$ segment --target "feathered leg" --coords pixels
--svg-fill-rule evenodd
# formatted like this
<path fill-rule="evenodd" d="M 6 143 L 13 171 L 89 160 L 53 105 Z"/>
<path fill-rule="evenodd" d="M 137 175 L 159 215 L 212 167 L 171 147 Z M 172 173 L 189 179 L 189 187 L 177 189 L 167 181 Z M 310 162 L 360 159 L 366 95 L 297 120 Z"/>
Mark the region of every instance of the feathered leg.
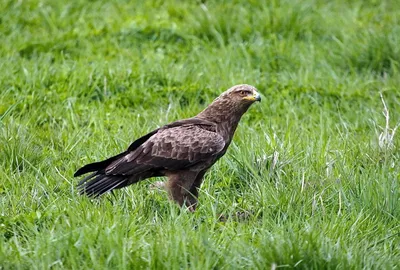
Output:
<path fill-rule="evenodd" d="M 184 195 L 184 199 L 188 208 L 191 212 L 194 212 L 196 210 L 198 199 L 199 190 L 204 178 L 203 178 L 206 172 L 207 171 L 202 171 L 197 175 L 195 180 L 190 188 L 188 193 Z"/>
<path fill-rule="evenodd" d="M 168 176 L 168 180 L 165 186 L 168 192 L 170 198 L 176 202 L 181 206 L 186 205 L 191 212 L 195 210 L 190 207 L 191 203 L 189 197 L 191 197 L 190 190 L 197 178 L 198 172 L 188 171 L 184 172 L 180 171 L 181 172 L 169 173 Z"/>

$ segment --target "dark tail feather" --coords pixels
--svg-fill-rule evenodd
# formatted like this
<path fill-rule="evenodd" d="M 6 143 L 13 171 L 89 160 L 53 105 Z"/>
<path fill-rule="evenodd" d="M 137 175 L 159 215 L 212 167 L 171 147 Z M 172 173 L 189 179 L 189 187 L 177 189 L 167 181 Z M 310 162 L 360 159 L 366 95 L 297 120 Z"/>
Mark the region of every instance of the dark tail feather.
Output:
<path fill-rule="evenodd" d="M 85 194 L 90 197 L 97 197 L 103 194 L 116 188 L 120 188 L 127 185 L 128 179 L 126 176 L 120 176 L 100 174 L 96 172 L 83 179 L 78 185 L 78 189 L 81 194 Z"/>
<path fill-rule="evenodd" d="M 90 172 L 99 171 L 103 170 L 110 164 L 114 161 L 125 155 L 128 152 L 124 152 L 105 160 L 98 162 L 88 164 L 82 167 L 75 172 L 74 177 L 76 177 L 84 174 Z"/>

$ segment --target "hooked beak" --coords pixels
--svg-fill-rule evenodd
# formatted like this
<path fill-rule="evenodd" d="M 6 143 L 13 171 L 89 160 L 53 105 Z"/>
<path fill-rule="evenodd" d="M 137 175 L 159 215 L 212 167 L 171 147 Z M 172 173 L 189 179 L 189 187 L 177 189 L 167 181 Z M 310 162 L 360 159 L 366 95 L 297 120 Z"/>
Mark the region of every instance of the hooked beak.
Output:
<path fill-rule="evenodd" d="M 257 92 L 256 92 L 251 96 L 247 96 L 243 98 L 243 99 L 251 101 L 261 101 L 261 95 Z"/>

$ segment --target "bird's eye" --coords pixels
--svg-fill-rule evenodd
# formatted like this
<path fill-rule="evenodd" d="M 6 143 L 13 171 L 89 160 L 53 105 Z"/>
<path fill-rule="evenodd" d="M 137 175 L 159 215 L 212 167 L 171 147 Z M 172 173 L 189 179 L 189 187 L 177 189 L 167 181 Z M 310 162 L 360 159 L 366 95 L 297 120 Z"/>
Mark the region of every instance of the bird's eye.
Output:
<path fill-rule="evenodd" d="M 246 90 L 242 90 L 238 93 L 242 96 L 246 96 L 251 94 L 251 91 Z"/>

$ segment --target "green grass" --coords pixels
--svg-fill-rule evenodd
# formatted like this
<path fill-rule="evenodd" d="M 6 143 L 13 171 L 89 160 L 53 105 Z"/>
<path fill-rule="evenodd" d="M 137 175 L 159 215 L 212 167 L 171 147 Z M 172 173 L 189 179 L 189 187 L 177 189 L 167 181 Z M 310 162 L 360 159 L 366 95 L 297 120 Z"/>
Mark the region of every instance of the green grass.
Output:
<path fill-rule="evenodd" d="M 83 1 L 5 1 L 0 6 L 0 214 L 0 269 L 140 269 L 272 269 L 276 268 L 331 269 L 400 269 L 400 131 L 393 137 L 393 147 L 379 147 L 379 139 L 385 119 L 379 93 L 382 92 L 389 108 L 391 129 L 400 121 L 400 1 L 312 1 Z M 149 190 L 149 180 L 94 201 L 76 193 L 77 180 L 72 177 L 75 170 L 86 163 L 103 159 L 124 150 L 134 139 L 163 124 L 196 114 L 224 90 L 237 83 L 254 84 L 263 95 L 263 100 L 251 108 L 242 120 L 228 153 L 210 171 L 202 188 L 198 212 L 191 214 L 168 201 L 165 193 Z M 218 220 L 219 212 L 229 217 L 224 223 Z M 237 212 L 248 212 L 245 219 L 235 217 Z"/>

